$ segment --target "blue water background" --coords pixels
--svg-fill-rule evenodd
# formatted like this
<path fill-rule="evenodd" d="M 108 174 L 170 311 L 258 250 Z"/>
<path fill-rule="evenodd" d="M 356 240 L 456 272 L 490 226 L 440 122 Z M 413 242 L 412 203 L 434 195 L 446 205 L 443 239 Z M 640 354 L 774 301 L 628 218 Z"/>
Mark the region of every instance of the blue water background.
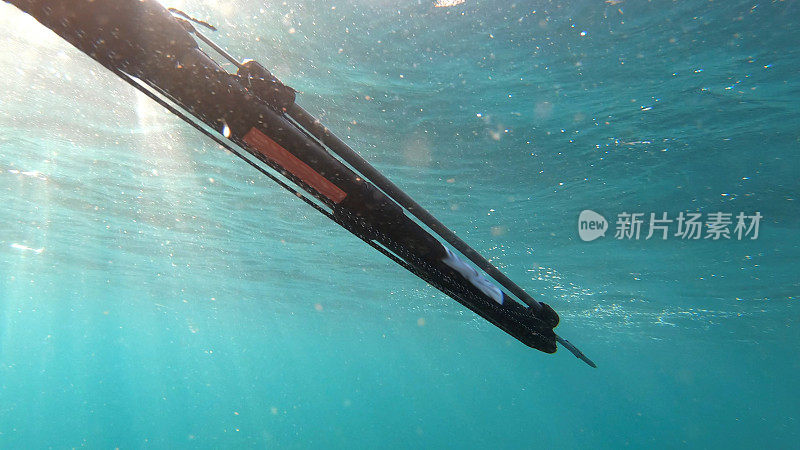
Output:
<path fill-rule="evenodd" d="M 470 0 L 451 8 L 434 8 L 432 1 L 287 2 L 171 2 L 221 28 L 215 37 L 236 56 L 257 58 L 300 93 L 297 100 L 456 232 L 561 315 L 560 333 L 580 346 L 600 367 L 593 371 L 563 350 L 549 356 L 525 347 L 395 265 L 197 133 L 8 4 L 0 5 L 0 334 L 0 448 L 180 448 L 377 448 L 793 448 L 800 439 L 799 331 L 797 297 L 800 290 L 800 119 L 796 105 L 800 97 L 800 5 L 795 1 L 598 1 L 507 2 Z M 587 244 L 577 237 L 577 215 L 588 208 L 612 220 L 621 212 L 760 212 L 763 216 L 758 240 L 615 240 L 612 235 Z"/>

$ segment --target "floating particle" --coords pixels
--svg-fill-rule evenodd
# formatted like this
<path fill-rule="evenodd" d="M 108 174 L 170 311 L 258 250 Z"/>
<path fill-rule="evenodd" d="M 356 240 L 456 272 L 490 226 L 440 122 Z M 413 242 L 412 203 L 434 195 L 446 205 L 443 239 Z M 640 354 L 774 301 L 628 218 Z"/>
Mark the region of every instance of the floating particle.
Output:
<path fill-rule="evenodd" d="M 434 6 L 435 7 L 450 7 L 465 3 L 465 0 L 437 0 Z"/>

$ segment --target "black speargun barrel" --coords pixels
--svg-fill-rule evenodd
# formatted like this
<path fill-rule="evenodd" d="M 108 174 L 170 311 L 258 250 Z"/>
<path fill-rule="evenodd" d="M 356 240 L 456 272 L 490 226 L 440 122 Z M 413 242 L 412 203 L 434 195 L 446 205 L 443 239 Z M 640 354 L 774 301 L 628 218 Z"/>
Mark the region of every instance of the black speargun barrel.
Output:
<path fill-rule="evenodd" d="M 387 250 L 398 263 L 525 344 L 547 353 L 555 353 L 557 337 L 552 329 L 560 322 L 558 316 L 545 302 L 536 308 L 525 307 L 475 271 L 405 213 L 403 207 L 366 179 L 336 158 L 319 138 L 290 119 L 286 112 L 294 109 L 294 90 L 285 86 L 255 61 L 239 64 L 238 74 L 229 73 L 203 51 L 189 33 L 192 26 L 187 20 L 176 17 L 154 0 L 6 0 L 29 14 L 86 54 L 121 77 L 133 77 L 176 104 L 266 165 L 279 172 L 330 209 L 332 219 L 374 247 Z"/>

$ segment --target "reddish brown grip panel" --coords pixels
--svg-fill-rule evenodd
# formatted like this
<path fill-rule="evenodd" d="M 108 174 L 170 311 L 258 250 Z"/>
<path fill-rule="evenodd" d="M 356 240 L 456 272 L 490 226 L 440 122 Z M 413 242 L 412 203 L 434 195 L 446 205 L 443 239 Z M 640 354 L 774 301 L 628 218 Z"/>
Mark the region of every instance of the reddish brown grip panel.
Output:
<path fill-rule="evenodd" d="M 249 145 L 281 166 L 318 192 L 333 202 L 338 204 L 348 195 L 342 190 L 291 153 L 270 138 L 258 129 L 254 127 L 244 136 L 243 140 Z"/>

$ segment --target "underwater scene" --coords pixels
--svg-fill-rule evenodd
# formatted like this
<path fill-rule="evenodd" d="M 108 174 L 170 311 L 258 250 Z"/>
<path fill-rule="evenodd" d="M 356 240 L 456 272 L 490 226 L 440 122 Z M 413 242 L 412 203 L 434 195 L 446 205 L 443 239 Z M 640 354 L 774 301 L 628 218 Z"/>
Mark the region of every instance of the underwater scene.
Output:
<path fill-rule="evenodd" d="M 80 51 L 111 48 L 92 27 L 77 28 L 73 12 L 45 0 L 13 0 L 0 3 L 0 448 L 474 448 L 485 449 L 682 448 L 795 448 L 800 440 L 800 109 L 800 1 L 628 0 L 404 0 L 280 1 L 160 0 L 194 39 L 203 34 L 234 58 L 232 62 L 203 41 L 199 48 L 232 75 L 239 61 L 255 59 L 279 79 L 304 109 L 508 278 L 504 283 L 463 251 L 436 259 L 420 239 L 450 240 L 423 219 L 380 220 L 360 228 L 371 200 L 353 203 L 351 216 L 336 212 L 355 196 L 309 160 L 300 161 L 277 135 L 239 136 L 238 124 L 195 113 L 208 126 L 191 124 L 160 103 L 179 103 L 168 88 L 146 96 L 162 80 L 190 93 L 183 111 L 219 108 L 232 117 L 249 117 L 252 105 L 227 100 L 230 90 L 205 87 L 211 76 L 183 68 L 187 57 L 147 49 L 175 44 L 156 20 L 139 22 L 141 42 L 124 39 L 132 53 Z M 579 348 L 596 368 L 575 357 L 561 340 L 554 355 L 518 334 L 556 344 L 536 301 L 548 304 L 561 318 L 554 332 Z M 140 83 L 137 68 L 168 60 L 181 76 Z M 229 139 L 264 149 L 246 162 L 224 145 Z M 131 17 L 102 15 L 102 36 L 115 35 Z M 393 200 L 368 214 L 399 210 L 402 201 L 381 188 Z M 287 103 L 260 114 L 286 120 Z M 303 181 L 291 193 L 264 173 L 282 181 Z M 507 294 L 513 282 L 536 300 Z M 106 55 L 119 63 L 116 73 L 98 62 Z M 308 126 L 299 139 L 320 147 Z M 406 234 L 408 243 L 383 237 Z M 264 134 L 286 130 L 264 125 Z"/>

